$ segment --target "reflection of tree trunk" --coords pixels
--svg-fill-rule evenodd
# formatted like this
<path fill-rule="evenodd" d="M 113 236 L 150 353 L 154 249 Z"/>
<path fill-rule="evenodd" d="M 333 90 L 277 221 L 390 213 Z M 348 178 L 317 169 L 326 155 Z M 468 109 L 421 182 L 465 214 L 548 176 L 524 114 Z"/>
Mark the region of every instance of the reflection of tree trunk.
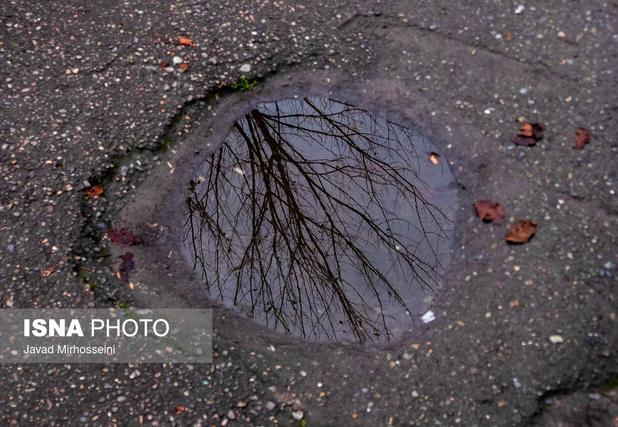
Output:
<path fill-rule="evenodd" d="M 389 334 L 383 311 L 385 302 L 381 290 L 385 289 L 392 299 L 405 308 L 406 304 L 399 294 L 391 273 L 396 270 L 400 276 L 430 289 L 436 274 L 437 260 L 425 260 L 415 256 L 415 247 L 423 243 L 406 241 L 405 236 L 390 227 L 396 225 L 419 229 L 421 237 L 434 250 L 430 232 L 444 238 L 440 221 L 445 220 L 440 211 L 422 197 L 413 179 L 418 177 L 412 167 L 411 148 L 402 143 L 395 128 L 386 130 L 382 140 L 358 126 L 358 120 L 373 120 L 366 112 L 347 106 L 340 112 L 325 112 L 311 100 L 305 98 L 302 111 L 283 115 L 277 106 L 276 114 L 268 114 L 255 109 L 234 125 L 234 140 L 228 140 L 208 161 L 208 173 L 200 187 L 193 189 L 188 224 L 196 260 L 201 266 L 209 286 L 216 282 L 220 292 L 234 280 L 234 303 L 250 304 L 252 311 L 263 310 L 286 330 L 297 328 L 304 335 L 324 334 L 332 337 L 339 326 L 333 323 L 339 312 L 360 342 L 375 335 Z M 397 216 L 382 200 L 387 190 L 419 216 L 414 224 Z M 307 146 L 294 145 L 299 136 L 307 144 L 318 144 L 330 158 L 313 158 L 305 153 Z M 382 315 L 376 320 L 370 316 L 363 295 L 365 288 L 372 293 Z M 388 247 L 390 266 L 377 265 L 368 249 Z M 360 273 L 365 283 L 352 283 L 345 276 L 351 269 Z M 432 232 L 424 224 L 431 223 Z"/>

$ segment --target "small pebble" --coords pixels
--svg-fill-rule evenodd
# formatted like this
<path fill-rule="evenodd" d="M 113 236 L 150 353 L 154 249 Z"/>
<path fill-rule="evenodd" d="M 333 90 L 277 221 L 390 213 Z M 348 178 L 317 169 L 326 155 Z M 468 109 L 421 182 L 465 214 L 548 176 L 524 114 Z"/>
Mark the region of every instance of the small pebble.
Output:
<path fill-rule="evenodd" d="M 433 321 L 434 319 L 435 321 L 435 315 L 432 310 L 428 311 L 421 317 L 421 319 L 424 323 L 428 323 Z"/>
<path fill-rule="evenodd" d="M 251 65 L 249 64 L 243 64 L 239 69 L 240 71 L 245 73 L 250 71 L 251 69 Z"/>
<path fill-rule="evenodd" d="M 562 342 L 564 342 L 563 338 L 559 335 L 553 335 L 549 337 L 549 341 L 554 344 L 564 343 Z"/>

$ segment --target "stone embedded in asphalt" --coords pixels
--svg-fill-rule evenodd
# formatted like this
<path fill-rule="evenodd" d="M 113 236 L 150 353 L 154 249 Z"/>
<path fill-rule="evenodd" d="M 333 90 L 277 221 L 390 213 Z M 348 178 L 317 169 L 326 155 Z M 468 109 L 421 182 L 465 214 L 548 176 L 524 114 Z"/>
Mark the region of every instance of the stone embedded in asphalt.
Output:
<path fill-rule="evenodd" d="M 434 319 L 435 321 L 435 315 L 433 311 L 429 310 L 421 317 L 421 319 L 424 323 L 428 323 L 433 321 Z"/>
<path fill-rule="evenodd" d="M 553 335 L 549 337 L 549 341 L 554 344 L 564 343 L 564 339 L 559 335 Z"/>

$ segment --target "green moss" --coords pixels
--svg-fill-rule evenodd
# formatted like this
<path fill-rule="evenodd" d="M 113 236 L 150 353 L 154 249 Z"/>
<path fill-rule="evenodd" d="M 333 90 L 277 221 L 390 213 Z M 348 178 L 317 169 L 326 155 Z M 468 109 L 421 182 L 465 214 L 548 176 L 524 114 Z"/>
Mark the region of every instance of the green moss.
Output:
<path fill-rule="evenodd" d="M 248 91 L 252 89 L 257 85 L 257 81 L 255 80 L 250 81 L 243 77 L 237 82 L 230 85 L 233 90 Z"/>

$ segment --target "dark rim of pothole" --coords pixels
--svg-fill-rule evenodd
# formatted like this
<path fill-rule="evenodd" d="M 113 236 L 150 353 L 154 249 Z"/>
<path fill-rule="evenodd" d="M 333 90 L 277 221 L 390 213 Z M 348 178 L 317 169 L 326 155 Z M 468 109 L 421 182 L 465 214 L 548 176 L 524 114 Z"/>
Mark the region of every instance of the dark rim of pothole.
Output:
<path fill-rule="evenodd" d="M 387 340 L 402 336 L 411 330 L 414 316 L 424 311 L 439 283 L 448 259 L 456 197 L 452 173 L 436 148 L 415 128 L 401 126 L 346 103 L 324 98 L 301 98 L 261 104 L 237 120 L 221 145 L 211 154 L 190 183 L 186 229 L 186 243 L 195 267 L 200 270 L 211 295 L 236 308 L 257 322 L 271 328 L 310 340 Z"/>

